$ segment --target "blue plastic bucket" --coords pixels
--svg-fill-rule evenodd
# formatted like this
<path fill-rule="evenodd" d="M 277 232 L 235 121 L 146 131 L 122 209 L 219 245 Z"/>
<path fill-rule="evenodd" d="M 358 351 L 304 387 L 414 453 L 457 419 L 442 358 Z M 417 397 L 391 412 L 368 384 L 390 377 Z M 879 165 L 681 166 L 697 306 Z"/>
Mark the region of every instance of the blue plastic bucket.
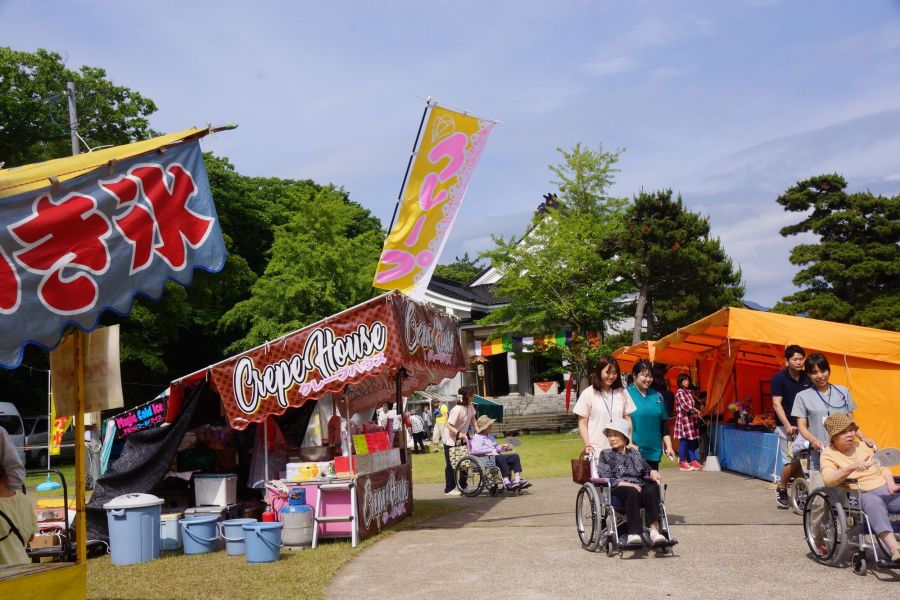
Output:
<path fill-rule="evenodd" d="M 221 523 L 221 537 L 225 540 L 227 553 L 229 555 L 236 556 L 245 554 L 245 535 L 242 525 L 256 523 L 257 519 L 248 518 L 229 519 Z"/>
<path fill-rule="evenodd" d="M 218 533 L 218 516 L 197 516 L 180 519 L 179 523 L 181 527 L 183 548 L 186 555 L 199 554 L 215 551 L 218 547 L 219 542 Z"/>
<path fill-rule="evenodd" d="M 264 563 L 277 561 L 282 547 L 281 534 L 283 523 L 277 522 L 259 522 L 242 525 L 246 547 L 246 555 L 248 563 Z"/>

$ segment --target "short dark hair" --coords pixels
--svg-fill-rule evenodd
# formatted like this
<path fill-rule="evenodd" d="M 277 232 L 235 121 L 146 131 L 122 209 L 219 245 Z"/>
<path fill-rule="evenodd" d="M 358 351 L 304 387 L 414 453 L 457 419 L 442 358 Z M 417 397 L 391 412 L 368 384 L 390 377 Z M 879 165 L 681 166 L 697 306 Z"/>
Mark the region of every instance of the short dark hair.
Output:
<path fill-rule="evenodd" d="M 786 360 L 791 358 L 795 354 L 800 354 L 803 358 L 806 354 L 805 351 L 802 347 L 798 345 L 793 344 L 787 346 L 784 351 L 784 357 Z"/>
<path fill-rule="evenodd" d="M 677 377 L 677 385 L 679 389 L 681 388 L 684 381 L 688 381 L 690 384 L 691 380 L 691 376 L 689 374 L 683 373 Z"/>
<path fill-rule="evenodd" d="M 651 363 L 647 360 L 639 360 L 633 367 L 631 373 L 632 377 L 636 377 L 641 374 L 646 372 L 653 375 L 653 368 Z"/>
<path fill-rule="evenodd" d="M 805 373 L 810 374 L 817 368 L 821 371 L 830 371 L 830 365 L 826 357 L 820 353 L 813 353 L 806 357 L 804 363 L 804 369 Z"/>
<path fill-rule="evenodd" d="M 621 369 L 616 359 L 611 355 L 603 355 L 598 360 L 593 373 L 591 382 L 594 389 L 598 391 L 602 390 L 602 371 L 608 366 L 612 366 L 615 370 L 618 376 L 611 386 L 612 389 L 618 389 L 623 387 L 621 379 Z"/>
<path fill-rule="evenodd" d="M 472 386 L 465 385 L 459 388 L 458 393 L 461 396 L 463 404 L 467 404 L 471 401 L 471 397 L 475 394 L 474 393 Z"/>

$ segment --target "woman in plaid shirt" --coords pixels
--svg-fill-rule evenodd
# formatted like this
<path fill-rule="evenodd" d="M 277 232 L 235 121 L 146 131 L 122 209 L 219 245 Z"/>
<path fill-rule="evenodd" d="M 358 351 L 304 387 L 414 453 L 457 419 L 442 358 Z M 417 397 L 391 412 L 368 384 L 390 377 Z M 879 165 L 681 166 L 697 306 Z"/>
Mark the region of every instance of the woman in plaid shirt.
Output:
<path fill-rule="evenodd" d="M 679 467 L 681 471 L 703 470 L 698 460 L 698 450 L 700 437 L 695 400 L 691 388 L 691 377 L 687 374 L 680 374 L 677 379 L 677 391 L 675 397 L 675 404 L 676 412 L 674 436 L 679 439 Z"/>

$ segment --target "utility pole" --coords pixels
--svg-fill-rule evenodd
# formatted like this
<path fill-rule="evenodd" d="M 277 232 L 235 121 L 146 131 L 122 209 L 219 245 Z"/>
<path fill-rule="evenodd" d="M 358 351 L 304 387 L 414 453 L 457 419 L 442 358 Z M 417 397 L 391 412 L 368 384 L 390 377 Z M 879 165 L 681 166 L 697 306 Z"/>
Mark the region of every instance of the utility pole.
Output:
<path fill-rule="evenodd" d="M 80 146 L 77 131 L 78 123 L 75 94 L 75 85 L 73 80 L 68 80 L 66 94 L 68 98 L 68 104 L 70 133 L 72 149 L 72 155 L 76 155 L 80 154 Z"/>

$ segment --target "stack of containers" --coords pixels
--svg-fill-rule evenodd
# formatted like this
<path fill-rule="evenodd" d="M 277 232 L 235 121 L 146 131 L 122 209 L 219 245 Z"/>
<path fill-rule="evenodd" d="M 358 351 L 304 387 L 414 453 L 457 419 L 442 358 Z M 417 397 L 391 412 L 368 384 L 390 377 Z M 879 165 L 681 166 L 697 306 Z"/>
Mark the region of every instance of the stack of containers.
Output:
<path fill-rule="evenodd" d="M 185 534 L 184 527 L 185 523 L 203 533 L 195 535 L 195 541 L 199 539 L 204 551 L 221 549 L 224 543 L 221 539 L 217 539 L 215 543 L 211 542 L 210 528 L 214 528 L 217 536 L 220 524 L 226 520 L 241 518 L 243 510 L 241 504 L 237 502 L 237 475 L 230 473 L 195 473 L 192 479 L 194 494 L 195 506 L 184 510 L 184 518 L 180 522 L 182 529 L 183 538 Z M 188 543 L 183 539 L 185 546 L 185 552 L 188 553 Z M 212 521 L 217 522 L 213 527 Z"/>

